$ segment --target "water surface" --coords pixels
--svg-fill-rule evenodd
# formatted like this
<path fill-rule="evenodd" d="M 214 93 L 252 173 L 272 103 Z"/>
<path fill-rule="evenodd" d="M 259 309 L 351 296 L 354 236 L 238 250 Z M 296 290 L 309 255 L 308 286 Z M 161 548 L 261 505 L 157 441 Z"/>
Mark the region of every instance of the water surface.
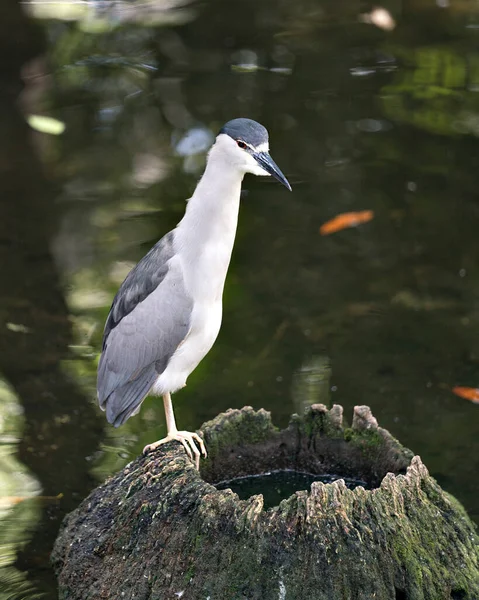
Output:
<path fill-rule="evenodd" d="M 162 403 L 148 398 L 139 414 L 117 431 L 107 424 L 95 401 L 95 376 L 103 326 L 113 295 L 130 267 L 165 233 L 178 222 L 203 167 L 207 148 L 224 121 L 242 115 L 259 120 L 269 128 L 272 154 L 294 187 L 291 194 L 273 181 L 246 176 L 237 240 L 225 291 L 223 327 L 215 346 L 174 399 L 177 420 L 183 429 L 194 429 L 221 411 L 246 405 L 271 410 L 275 424 L 285 426 L 291 413 L 312 402 L 341 403 L 349 419 L 355 404 L 369 404 L 380 423 L 420 456 L 441 485 L 459 499 L 479 523 L 479 406 L 452 393 L 453 386 L 479 386 L 479 151 L 479 14 L 472 3 L 443 8 L 426 0 L 383 3 L 393 21 L 381 20 L 354 2 L 251 0 L 168 3 L 38 2 L 28 6 L 30 21 L 11 3 L 1 9 L 0 180 L 0 311 L 3 333 L 0 337 L 0 567 L 0 598 L 55 598 L 55 583 L 47 560 L 61 520 L 92 488 L 137 455 L 145 444 L 166 434 Z M 342 212 L 374 211 L 372 221 L 322 237 L 319 226 Z"/>
<path fill-rule="evenodd" d="M 272 508 L 279 505 L 282 500 L 288 498 L 298 490 L 310 490 L 312 482 L 332 483 L 342 478 L 347 488 L 352 489 L 361 486 L 368 490 L 367 484 L 364 481 L 348 478 L 333 474 L 323 475 L 318 475 L 290 470 L 279 470 L 257 475 L 246 476 L 216 483 L 215 487 L 220 490 L 230 489 L 239 496 L 240 500 L 245 500 L 256 494 L 263 494 L 264 509 Z"/>

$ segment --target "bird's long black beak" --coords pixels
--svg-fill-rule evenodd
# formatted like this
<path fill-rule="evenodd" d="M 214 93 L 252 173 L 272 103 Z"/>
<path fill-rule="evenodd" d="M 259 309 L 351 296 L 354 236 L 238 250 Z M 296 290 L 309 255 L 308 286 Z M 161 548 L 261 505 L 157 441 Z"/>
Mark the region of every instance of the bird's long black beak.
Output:
<path fill-rule="evenodd" d="M 259 165 L 266 171 L 275 178 L 281 183 L 290 191 L 292 191 L 291 186 L 286 178 L 275 162 L 271 157 L 268 152 L 254 152 L 253 156 Z"/>

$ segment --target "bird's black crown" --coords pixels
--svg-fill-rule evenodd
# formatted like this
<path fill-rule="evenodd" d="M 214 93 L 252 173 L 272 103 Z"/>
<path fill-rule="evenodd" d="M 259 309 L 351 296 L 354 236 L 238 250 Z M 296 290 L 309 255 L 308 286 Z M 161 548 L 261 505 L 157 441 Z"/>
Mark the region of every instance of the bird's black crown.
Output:
<path fill-rule="evenodd" d="M 268 132 L 264 126 L 253 120 L 245 118 L 237 118 L 226 123 L 222 128 L 219 133 L 228 135 L 235 140 L 239 139 L 245 142 L 254 148 L 260 145 L 268 142 Z"/>

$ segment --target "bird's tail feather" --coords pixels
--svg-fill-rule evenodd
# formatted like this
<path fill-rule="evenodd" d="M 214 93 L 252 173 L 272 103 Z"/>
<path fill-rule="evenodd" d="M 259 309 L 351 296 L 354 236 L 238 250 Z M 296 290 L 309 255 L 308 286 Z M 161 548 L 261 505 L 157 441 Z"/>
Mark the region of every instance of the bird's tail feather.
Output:
<path fill-rule="evenodd" d="M 138 410 L 140 405 L 147 395 L 158 375 L 154 363 L 142 370 L 136 378 L 115 389 L 106 400 L 104 404 L 106 409 L 107 420 L 116 427 L 121 425 L 133 414 Z"/>

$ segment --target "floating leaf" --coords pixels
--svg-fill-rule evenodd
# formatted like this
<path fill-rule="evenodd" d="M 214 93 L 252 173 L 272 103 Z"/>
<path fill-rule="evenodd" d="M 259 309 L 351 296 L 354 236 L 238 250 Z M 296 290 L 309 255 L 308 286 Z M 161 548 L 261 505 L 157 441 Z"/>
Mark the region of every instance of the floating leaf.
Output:
<path fill-rule="evenodd" d="M 462 387 L 454 387 L 452 390 L 453 393 L 460 397 L 471 401 L 475 403 L 479 404 L 479 388 Z"/>
<path fill-rule="evenodd" d="M 377 27 L 386 31 L 392 31 L 396 27 L 396 23 L 394 19 L 389 11 L 381 7 L 376 7 L 369 13 L 360 15 L 359 20 L 365 23 L 371 24 Z"/>
<path fill-rule="evenodd" d="M 26 326 L 22 324 L 7 322 L 6 324 L 6 328 L 13 332 L 19 333 L 17 332 L 26 333 L 31 333 L 32 330 Z"/>
<path fill-rule="evenodd" d="M 63 498 L 63 494 L 58 494 L 58 496 L 0 496 L 0 509 L 10 508 L 28 500 L 32 500 L 35 502 L 57 502 Z"/>
<path fill-rule="evenodd" d="M 61 121 L 58 120 L 51 117 L 40 115 L 30 115 L 27 117 L 27 121 L 30 127 L 42 133 L 53 135 L 61 135 L 65 130 L 65 124 Z"/>
<path fill-rule="evenodd" d="M 343 213 L 338 215 L 325 223 L 320 227 L 320 235 L 328 235 L 344 229 L 358 226 L 359 224 L 367 222 L 373 219 L 375 213 L 371 210 L 363 210 L 365 211 Z"/>
<path fill-rule="evenodd" d="M 61 500 L 63 497 L 63 493 L 60 493 L 56 496 L 0 496 L 0 506 L 13 506 L 21 503 L 25 501 L 30 500 L 48 502 L 55 502 Z"/>

